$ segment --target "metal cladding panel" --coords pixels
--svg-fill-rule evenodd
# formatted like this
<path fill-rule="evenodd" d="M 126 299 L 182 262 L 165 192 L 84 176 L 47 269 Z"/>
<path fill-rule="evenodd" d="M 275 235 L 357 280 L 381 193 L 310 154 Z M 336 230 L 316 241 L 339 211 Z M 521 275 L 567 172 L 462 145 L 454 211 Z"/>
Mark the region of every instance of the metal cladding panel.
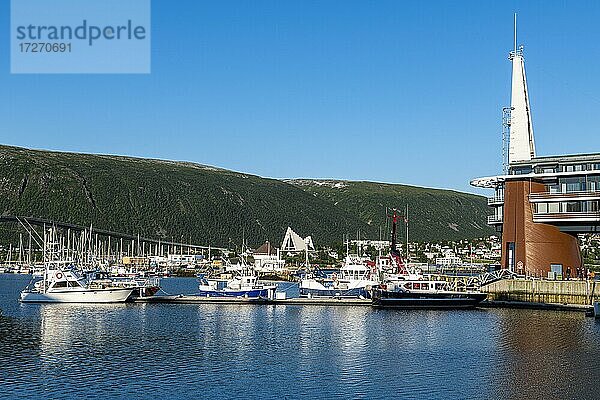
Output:
<path fill-rule="evenodd" d="M 512 67 L 511 108 L 509 144 L 509 163 L 531 160 L 535 155 L 535 148 L 530 105 L 523 57 L 519 54 L 514 54 L 512 60 Z"/>
<path fill-rule="evenodd" d="M 569 267 L 574 275 L 577 268 L 582 266 L 582 262 L 578 242 L 576 237 L 560 231 L 556 226 L 540 223 L 534 223 L 532 209 L 528 198 L 530 193 L 544 192 L 545 188 L 543 184 L 526 181 L 509 181 L 505 185 L 504 222 L 502 240 L 502 266 L 508 265 L 506 259 L 508 251 L 507 242 L 515 242 L 515 272 L 536 275 L 546 275 L 550 270 L 550 264 L 563 264 L 563 274 Z M 517 268 L 522 264 L 522 269 Z"/>

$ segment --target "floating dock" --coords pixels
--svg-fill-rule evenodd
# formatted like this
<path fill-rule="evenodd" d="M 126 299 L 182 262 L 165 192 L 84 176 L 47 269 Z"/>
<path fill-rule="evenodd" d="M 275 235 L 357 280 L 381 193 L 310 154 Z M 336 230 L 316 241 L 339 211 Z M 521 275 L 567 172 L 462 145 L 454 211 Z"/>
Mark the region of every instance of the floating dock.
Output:
<path fill-rule="evenodd" d="M 138 303 L 167 304 L 222 304 L 255 305 L 259 304 L 264 305 L 291 305 L 314 306 L 354 306 L 363 307 L 372 305 L 371 299 L 346 298 L 293 298 L 279 299 L 245 298 L 219 297 L 206 297 L 194 295 L 167 295 L 161 296 L 143 297 L 134 299 L 133 302 Z M 545 303 L 534 302 L 485 300 L 476 306 L 482 308 L 506 308 L 527 309 L 556 310 L 586 312 L 591 313 L 593 308 L 588 305 L 575 304 Z"/>
<path fill-rule="evenodd" d="M 310 305 L 333 306 L 371 306 L 371 299 L 331 298 L 297 298 L 275 299 L 271 300 L 267 299 L 247 298 L 217 297 L 207 297 L 191 295 L 176 295 L 172 296 L 157 296 L 136 298 L 133 301 L 137 303 L 197 304 L 259 304 L 282 305 Z"/>

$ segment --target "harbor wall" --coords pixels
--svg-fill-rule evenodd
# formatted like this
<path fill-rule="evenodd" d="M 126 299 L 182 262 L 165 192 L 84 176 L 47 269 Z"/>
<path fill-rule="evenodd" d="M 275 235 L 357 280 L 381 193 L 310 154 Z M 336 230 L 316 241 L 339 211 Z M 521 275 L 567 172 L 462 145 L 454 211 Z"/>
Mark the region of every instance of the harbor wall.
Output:
<path fill-rule="evenodd" d="M 600 282 L 576 280 L 562 281 L 528 280 L 513 279 L 511 280 L 501 280 L 484 286 L 480 289 L 488 294 L 488 301 L 540 303 L 553 304 L 563 304 L 590 305 L 595 301 L 600 301 Z"/>

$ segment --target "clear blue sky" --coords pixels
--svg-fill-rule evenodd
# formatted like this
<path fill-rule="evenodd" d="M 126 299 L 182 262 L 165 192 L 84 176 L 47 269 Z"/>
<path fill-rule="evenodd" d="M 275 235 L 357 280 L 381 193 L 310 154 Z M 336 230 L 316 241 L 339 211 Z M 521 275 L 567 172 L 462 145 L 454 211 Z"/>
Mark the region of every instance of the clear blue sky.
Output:
<path fill-rule="evenodd" d="M 467 184 L 471 178 L 501 172 L 501 108 L 510 102 L 510 64 L 506 57 L 512 46 L 512 14 L 519 13 L 519 39 L 524 45 L 538 155 L 600 151 L 600 2 L 550 1 L 405 2 L 401 1 L 243 1 L 153 0 L 152 5 L 152 73 L 148 75 L 11 75 L 9 59 L 9 1 L 3 0 L 0 7 L 0 143 L 36 148 L 187 160 L 270 177 L 287 178 L 300 177 L 369 180 L 476 191 Z"/>

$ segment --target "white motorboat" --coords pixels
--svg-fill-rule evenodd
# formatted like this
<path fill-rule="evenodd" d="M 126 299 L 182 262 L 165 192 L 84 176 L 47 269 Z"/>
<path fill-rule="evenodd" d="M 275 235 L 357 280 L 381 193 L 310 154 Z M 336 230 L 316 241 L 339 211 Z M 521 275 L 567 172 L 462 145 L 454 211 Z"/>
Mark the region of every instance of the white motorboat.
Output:
<path fill-rule="evenodd" d="M 108 287 L 121 287 L 135 289 L 129 299 L 145 297 L 150 297 L 156 294 L 160 289 L 160 278 L 156 277 L 143 277 L 138 275 L 129 277 L 113 277 L 107 272 L 99 270 L 86 273 L 86 280 L 90 285 Z"/>
<path fill-rule="evenodd" d="M 20 301 L 26 303 L 117 303 L 127 301 L 134 291 L 134 287 L 115 286 L 111 281 L 102 282 L 96 281 L 87 281 L 81 277 L 72 269 L 50 269 L 48 265 L 42 277 L 42 279 L 34 278 L 25 290 L 20 293 Z"/>
<path fill-rule="evenodd" d="M 371 288 L 379 283 L 374 273 L 366 262 L 357 256 L 347 256 L 343 265 L 340 269 L 339 276 L 336 272 L 329 278 L 315 278 L 315 277 L 303 279 L 300 283 L 299 289 L 301 297 L 328 297 L 361 298 L 370 298 L 370 292 Z"/>

